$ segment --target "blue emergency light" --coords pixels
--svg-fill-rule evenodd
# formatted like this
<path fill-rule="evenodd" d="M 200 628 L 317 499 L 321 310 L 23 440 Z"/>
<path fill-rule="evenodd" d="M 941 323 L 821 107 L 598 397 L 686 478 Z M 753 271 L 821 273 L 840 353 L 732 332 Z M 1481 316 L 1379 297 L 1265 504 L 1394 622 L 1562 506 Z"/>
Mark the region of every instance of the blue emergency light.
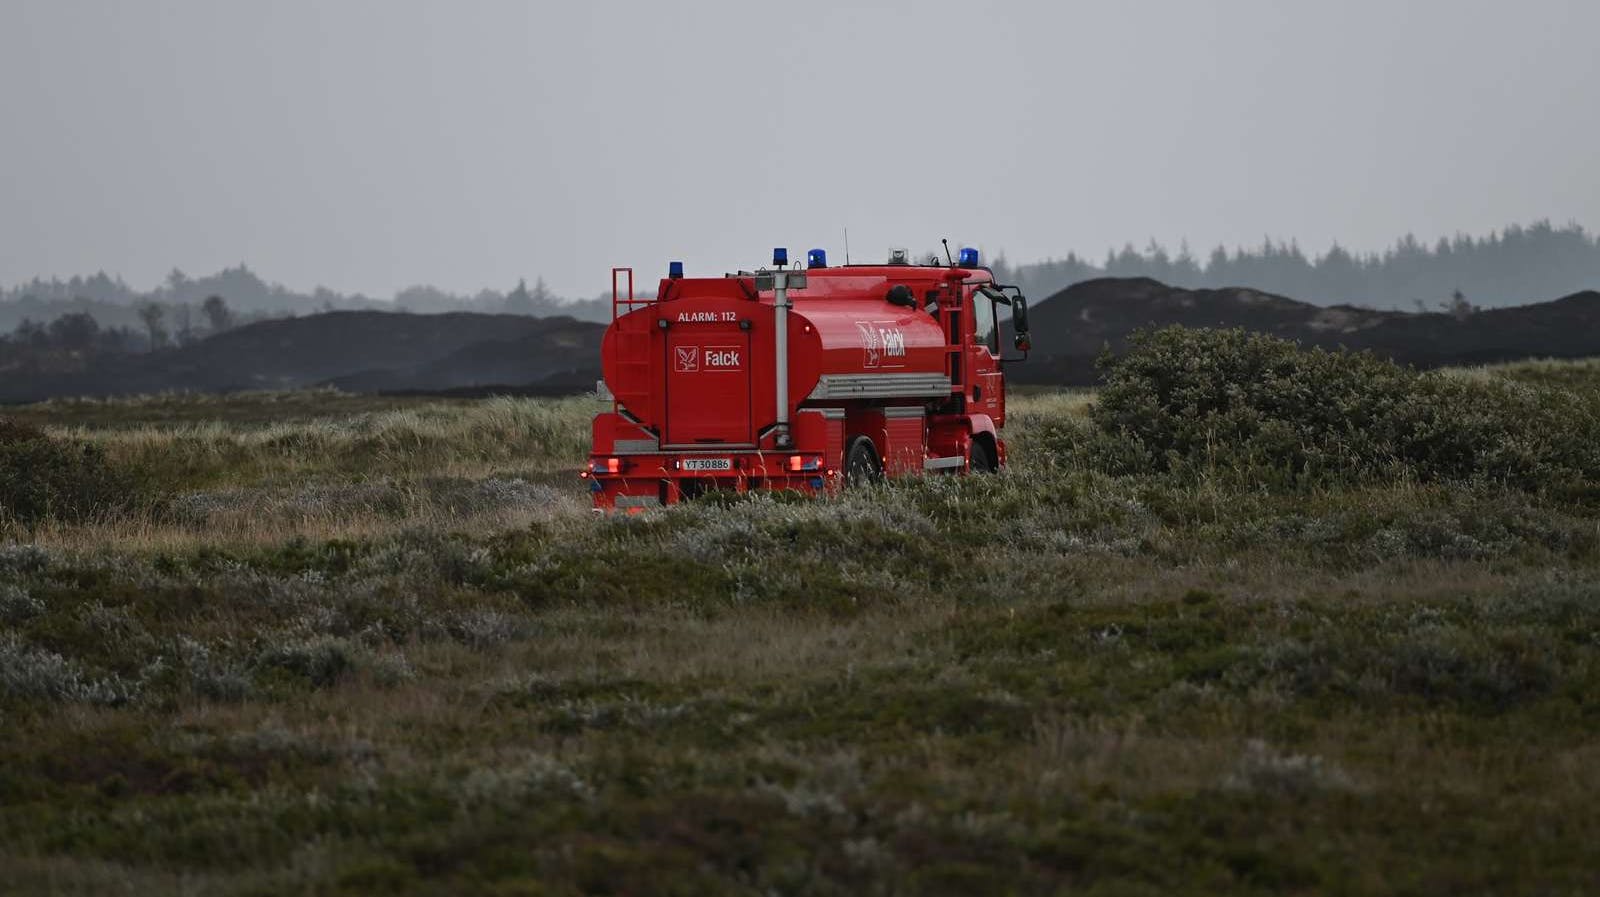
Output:
<path fill-rule="evenodd" d="M 684 275 L 684 265 L 682 261 L 671 261 L 669 264 L 669 279 L 681 279 Z"/>
<path fill-rule="evenodd" d="M 823 249 L 818 248 L 808 251 L 807 268 L 827 268 L 827 263 L 826 254 Z"/>
<path fill-rule="evenodd" d="M 980 263 L 979 251 L 975 248 L 969 247 L 964 247 L 960 249 L 958 256 L 958 265 L 962 267 L 978 267 Z"/>
<path fill-rule="evenodd" d="M 781 268 L 787 266 L 788 260 L 787 249 L 783 247 L 778 247 L 773 249 L 773 266 Z"/>

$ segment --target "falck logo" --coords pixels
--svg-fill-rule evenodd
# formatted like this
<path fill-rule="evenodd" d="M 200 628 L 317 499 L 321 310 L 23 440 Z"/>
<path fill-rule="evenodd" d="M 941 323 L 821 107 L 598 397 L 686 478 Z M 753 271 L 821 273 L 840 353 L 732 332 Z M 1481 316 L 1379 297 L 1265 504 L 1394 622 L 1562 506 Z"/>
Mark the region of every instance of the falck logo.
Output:
<path fill-rule="evenodd" d="M 709 371 L 736 371 L 741 369 L 741 359 L 742 349 L 738 346 L 705 346 L 704 351 L 704 368 Z"/>
<path fill-rule="evenodd" d="M 868 368 L 891 367 L 903 367 L 906 354 L 905 339 L 902 329 L 892 322 L 881 322 L 859 321 L 854 323 L 861 337 L 864 351 L 863 367 Z"/>
<path fill-rule="evenodd" d="M 678 373 L 698 372 L 699 346 L 681 346 L 675 348 L 675 368 Z"/>

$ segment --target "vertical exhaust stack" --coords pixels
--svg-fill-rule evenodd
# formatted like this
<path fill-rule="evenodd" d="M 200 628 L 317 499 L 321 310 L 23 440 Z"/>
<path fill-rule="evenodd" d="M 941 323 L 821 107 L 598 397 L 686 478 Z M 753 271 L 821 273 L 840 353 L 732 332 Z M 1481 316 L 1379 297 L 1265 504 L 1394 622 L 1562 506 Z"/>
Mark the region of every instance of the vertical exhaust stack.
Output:
<path fill-rule="evenodd" d="M 794 438 L 789 432 L 789 297 L 790 273 L 786 270 L 789 265 L 789 249 L 778 246 L 773 252 L 773 302 L 773 359 L 777 376 L 772 378 L 778 383 L 778 415 L 773 423 L 773 438 L 779 448 L 790 448 L 794 443 Z M 805 273 L 800 273 L 794 286 L 805 286 Z"/>
<path fill-rule="evenodd" d="M 775 351 L 776 415 L 774 427 L 776 447 L 784 449 L 791 448 L 793 444 L 789 416 L 789 346 L 788 329 L 789 289 L 803 289 L 806 285 L 806 274 L 802 271 L 787 271 L 788 257 L 786 248 L 778 247 L 773 250 L 774 330 Z"/>

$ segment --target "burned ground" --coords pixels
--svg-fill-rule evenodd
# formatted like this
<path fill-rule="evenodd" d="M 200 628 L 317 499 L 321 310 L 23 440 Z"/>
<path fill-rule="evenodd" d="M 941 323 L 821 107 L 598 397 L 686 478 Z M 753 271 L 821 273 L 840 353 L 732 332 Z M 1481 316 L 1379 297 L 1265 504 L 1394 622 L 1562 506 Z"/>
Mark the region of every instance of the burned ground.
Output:
<path fill-rule="evenodd" d="M 0 357 L 0 403 L 39 401 L 59 396 L 118 396 L 180 391 L 217 393 L 326 387 L 363 394 L 572 395 L 591 390 L 600 376 L 597 360 L 603 326 L 568 318 L 458 312 L 434 315 L 348 310 L 253 323 L 186 346 L 142 354 L 54 353 L 45 365 L 32 356 Z M 1185 290 L 1146 279 L 1101 279 L 1080 283 L 1049 297 L 1035 297 L 1032 318 L 1035 351 L 1028 363 L 1009 367 L 1012 382 L 1054 386 L 1089 386 L 1099 381 L 1096 361 L 1104 351 L 1123 352 L 1134 332 L 1166 326 L 1239 327 L 1320 347 L 1362 349 L 1415 366 L 1477 365 L 1543 357 L 1572 358 L 1600 355 L 1600 293 L 1584 292 L 1551 302 L 1461 313 L 1380 311 L 1350 306 L 1317 306 L 1245 288 Z"/>
<path fill-rule="evenodd" d="M 1079 283 L 1048 297 L 1034 297 L 1030 323 L 1036 350 L 1028 362 L 1008 371 L 1017 382 L 1085 387 L 1099 381 L 1096 359 L 1105 351 L 1121 353 L 1135 332 L 1169 326 L 1238 328 L 1297 341 L 1304 345 L 1372 351 L 1377 356 L 1420 367 L 1478 365 L 1547 357 L 1576 358 L 1600 355 L 1600 294 L 1590 290 L 1549 302 L 1475 311 L 1415 313 L 1344 306 L 1319 306 L 1246 288 L 1181 290 L 1152 280 L 1107 278 Z"/>
<path fill-rule="evenodd" d="M 189 345 L 150 353 L 68 358 L 51 370 L 8 367 L 0 357 L 0 402 L 31 402 L 62 396 L 104 397 L 169 392 L 225 393 L 324 386 L 360 393 L 436 391 L 506 387 L 547 394 L 571 394 L 592 390 L 599 374 L 597 361 L 602 325 L 565 318 L 459 312 L 431 315 L 370 311 L 346 311 L 256 322 Z"/>

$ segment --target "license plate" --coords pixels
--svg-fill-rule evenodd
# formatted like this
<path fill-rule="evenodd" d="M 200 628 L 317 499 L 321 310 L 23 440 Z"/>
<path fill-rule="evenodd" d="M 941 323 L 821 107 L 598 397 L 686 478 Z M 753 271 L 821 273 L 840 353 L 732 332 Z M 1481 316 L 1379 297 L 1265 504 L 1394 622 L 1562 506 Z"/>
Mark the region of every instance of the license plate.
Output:
<path fill-rule="evenodd" d="M 682 460 L 681 464 L 682 470 L 695 471 L 732 471 L 732 458 L 690 458 Z"/>

